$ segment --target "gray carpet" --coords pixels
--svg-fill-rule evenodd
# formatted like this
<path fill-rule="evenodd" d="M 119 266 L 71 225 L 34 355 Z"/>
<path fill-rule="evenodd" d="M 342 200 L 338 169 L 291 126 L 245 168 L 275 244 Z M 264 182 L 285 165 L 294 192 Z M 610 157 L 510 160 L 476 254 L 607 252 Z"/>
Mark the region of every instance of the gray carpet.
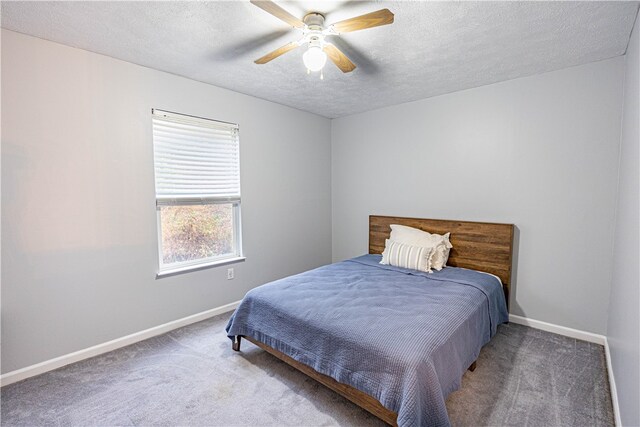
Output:
<path fill-rule="evenodd" d="M 244 340 L 241 354 L 233 352 L 223 330 L 229 313 L 139 343 L 2 388 L 1 395 L 2 426 L 27 425 L 31 426 L 58 425 L 64 426 L 119 425 L 304 426 L 383 426 L 382 422 L 275 358 Z M 585 426 L 614 424 L 603 347 L 513 324 L 500 326 L 497 336 L 482 350 L 476 371 L 465 373 L 462 389 L 449 396 L 447 406 L 453 426 L 507 425 L 530 426 Z"/>

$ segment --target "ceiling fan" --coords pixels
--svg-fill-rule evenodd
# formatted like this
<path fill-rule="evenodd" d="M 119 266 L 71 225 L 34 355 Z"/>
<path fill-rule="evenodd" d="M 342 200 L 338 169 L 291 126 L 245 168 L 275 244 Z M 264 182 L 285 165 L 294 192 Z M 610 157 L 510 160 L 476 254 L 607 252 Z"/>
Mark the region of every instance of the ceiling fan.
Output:
<path fill-rule="evenodd" d="M 265 64 L 280 56 L 305 44 L 309 45 L 303 56 L 303 61 L 307 69 L 307 73 L 320 71 L 323 79 L 322 70 L 328 57 L 342 72 L 349 73 L 357 67 L 349 58 L 334 45 L 324 40 L 326 36 L 338 36 L 343 33 L 356 31 L 394 23 L 394 14 L 387 9 L 383 9 L 325 26 L 323 14 L 316 12 L 309 13 L 301 20 L 292 15 L 272 1 L 268 0 L 252 0 L 249 2 L 294 27 L 302 30 L 303 37 L 297 41 L 289 43 L 269 53 L 254 61 L 257 64 Z"/>

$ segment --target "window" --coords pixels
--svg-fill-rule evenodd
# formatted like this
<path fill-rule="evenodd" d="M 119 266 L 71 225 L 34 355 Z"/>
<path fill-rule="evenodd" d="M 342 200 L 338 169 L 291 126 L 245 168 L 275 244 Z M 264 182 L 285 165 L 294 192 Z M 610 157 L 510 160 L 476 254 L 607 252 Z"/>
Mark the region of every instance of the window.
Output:
<path fill-rule="evenodd" d="M 153 109 L 152 114 L 157 219 L 159 246 L 159 275 L 194 269 L 242 258 L 240 220 L 240 201 L 239 141 L 237 125 Z"/>

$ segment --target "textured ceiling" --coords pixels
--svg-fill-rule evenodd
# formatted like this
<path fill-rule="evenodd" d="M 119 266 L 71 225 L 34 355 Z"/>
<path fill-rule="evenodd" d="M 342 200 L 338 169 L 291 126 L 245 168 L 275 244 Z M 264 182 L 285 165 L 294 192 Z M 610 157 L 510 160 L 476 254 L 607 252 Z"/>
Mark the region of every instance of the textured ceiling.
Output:
<path fill-rule="evenodd" d="M 265 65 L 256 65 L 252 61 L 267 52 L 299 38 L 299 32 L 246 1 L 223 2 L 2 2 L 2 27 L 183 76 L 333 118 L 396 104 L 617 56 L 624 54 L 638 7 L 638 2 L 401 2 L 321 1 L 278 2 L 298 18 L 311 11 L 323 12 L 328 23 L 387 7 L 395 14 L 395 24 L 343 35 L 332 40 L 358 67 L 353 73 L 343 74 L 331 63 L 327 64 L 323 81 L 315 74 L 307 75 L 302 62 L 302 47 Z"/>

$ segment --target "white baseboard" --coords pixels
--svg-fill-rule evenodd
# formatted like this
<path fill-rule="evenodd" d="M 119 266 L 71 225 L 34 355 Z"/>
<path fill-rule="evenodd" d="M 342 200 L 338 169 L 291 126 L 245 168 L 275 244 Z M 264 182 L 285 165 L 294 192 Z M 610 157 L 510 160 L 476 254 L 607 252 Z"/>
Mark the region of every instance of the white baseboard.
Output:
<path fill-rule="evenodd" d="M 0 375 L 0 386 L 11 384 L 61 367 L 73 363 L 105 353 L 121 348 L 126 346 L 170 331 L 181 327 L 186 326 L 235 309 L 240 304 L 240 300 L 222 306 L 176 320 L 94 346 L 23 368 Z"/>
<path fill-rule="evenodd" d="M 565 336 L 582 340 L 602 345 L 605 345 L 606 336 L 579 330 L 553 324 L 528 318 L 510 314 L 509 317 L 509 321 L 515 323 L 550 332 Z"/>
<path fill-rule="evenodd" d="M 611 356 L 608 341 L 605 337 L 605 345 L 604 343 L 609 383 L 610 385 L 611 395 L 613 410 L 615 421 L 615 426 L 621 427 L 622 425 L 620 414 L 617 391 L 612 365 Z"/>

